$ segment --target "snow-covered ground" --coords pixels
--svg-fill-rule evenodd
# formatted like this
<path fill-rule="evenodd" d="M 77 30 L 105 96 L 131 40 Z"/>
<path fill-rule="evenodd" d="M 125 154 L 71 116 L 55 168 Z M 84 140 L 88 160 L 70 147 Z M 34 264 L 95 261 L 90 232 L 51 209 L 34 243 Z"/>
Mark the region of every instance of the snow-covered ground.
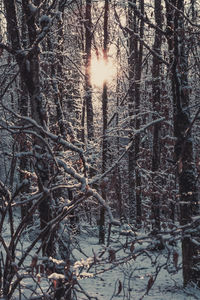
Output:
<path fill-rule="evenodd" d="M 70 259 L 71 263 L 70 267 L 74 284 L 74 288 L 76 296 L 74 299 L 83 300 L 91 299 L 102 300 L 113 300 L 117 299 L 130 300 L 179 300 L 200 299 L 200 290 L 194 287 L 183 288 L 182 282 L 181 255 L 180 247 L 179 243 L 170 245 L 166 242 L 166 247 L 162 250 L 158 250 L 152 249 L 154 242 L 147 233 L 141 232 L 134 235 L 129 235 L 121 234 L 120 229 L 111 232 L 109 243 L 106 240 L 106 245 L 99 245 L 98 240 L 98 230 L 97 226 L 91 226 L 87 225 L 81 226 L 80 234 L 77 234 L 72 237 L 71 246 L 72 254 Z M 35 260 L 36 247 L 28 256 L 21 268 L 16 270 L 23 278 L 16 290 L 11 299 L 16 300 L 35 299 L 39 300 L 55 298 L 49 298 L 49 294 L 53 295 L 56 284 L 56 280 L 64 278 L 63 271 L 66 265 L 66 261 L 58 260 L 52 258 L 52 262 L 56 265 L 61 265 L 61 276 L 58 271 L 47 274 L 44 270 L 44 258 L 39 256 Z M 36 233 L 30 229 L 21 237 L 16 254 L 15 263 L 17 264 L 22 254 L 30 243 Z M 9 242 L 9 227 L 5 226 L 3 232 L 4 240 Z M 6 255 L 1 245 L 1 258 Z"/>
<path fill-rule="evenodd" d="M 89 295 L 99 300 L 123 299 L 138 300 L 142 299 L 147 300 L 179 300 L 200 299 L 200 291 L 193 287 L 187 288 L 183 288 L 182 282 L 181 259 L 177 266 L 178 270 L 174 267 L 174 258 L 169 256 L 169 252 L 165 249 L 161 251 L 143 252 L 142 254 L 141 247 L 145 248 L 146 245 L 135 245 L 133 253 L 130 245 L 131 237 L 129 239 L 127 249 L 121 246 L 126 243 L 127 238 L 116 234 L 111 236 L 111 242 L 109 248 L 116 251 L 116 257 L 114 257 L 109 264 L 109 258 L 108 249 L 105 253 L 94 267 L 90 269 L 90 273 L 98 274 L 92 278 L 86 278 L 79 281 L 81 285 Z M 83 235 L 78 237 L 81 248 L 82 251 L 90 257 L 94 257 L 94 253 L 98 259 L 98 254 L 105 250 L 105 247 L 98 246 L 98 238 L 85 236 Z M 74 249 L 73 253 L 77 259 L 81 260 L 81 258 L 86 260 L 83 254 Z M 83 300 L 88 299 L 87 296 L 79 294 L 78 299 Z M 147 294 L 148 285 L 151 286 L 152 279 L 154 280 L 156 275 L 157 276 L 155 281 Z M 130 258 L 131 254 L 134 258 Z"/>

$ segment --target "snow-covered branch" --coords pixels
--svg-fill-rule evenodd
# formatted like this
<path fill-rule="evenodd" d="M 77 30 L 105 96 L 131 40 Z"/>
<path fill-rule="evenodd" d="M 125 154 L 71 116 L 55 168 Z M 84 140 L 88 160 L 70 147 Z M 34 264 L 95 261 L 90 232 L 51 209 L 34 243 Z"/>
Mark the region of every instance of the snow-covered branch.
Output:
<path fill-rule="evenodd" d="M 108 174 L 115 168 L 130 149 L 131 148 L 134 141 L 135 137 L 143 132 L 150 127 L 157 123 L 159 123 L 165 120 L 165 118 L 163 117 L 156 120 L 154 120 L 146 125 L 137 130 L 135 130 L 132 134 L 132 136 L 128 145 L 124 151 L 119 157 L 107 171 L 102 174 L 97 176 L 93 178 L 89 181 L 89 184 L 93 184 L 98 181 L 105 177 Z"/>

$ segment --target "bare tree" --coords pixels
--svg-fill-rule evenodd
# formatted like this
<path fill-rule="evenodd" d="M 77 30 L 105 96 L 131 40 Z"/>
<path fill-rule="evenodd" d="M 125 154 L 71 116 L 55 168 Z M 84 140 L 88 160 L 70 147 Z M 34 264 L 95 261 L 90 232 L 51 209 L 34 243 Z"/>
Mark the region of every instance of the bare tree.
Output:
<path fill-rule="evenodd" d="M 170 46 L 173 47 L 172 82 L 173 101 L 174 111 L 174 134 L 176 138 L 176 142 L 174 151 L 177 168 L 177 174 L 179 185 L 180 220 L 181 225 L 191 224 L 194 216 L 199 213 L 198 203 L 198 199 L 193 151 L 193 143 L 191 127 L 192 126 L 189 107 L 190 103 L 188 76 L 188 56 L 185 48 L 184 5 L 184 0 L 180 0 L 176 2 L 172 1 L 167 1 L 168 22 L 173 21 L 173 22 L 169 28 L 170 32 Z M 189 236 L 186 229 L 183 232 L 182 245 L 183 267 L 183 277 L 184 285 L 193 282 L 199 286 L 200 285 L 199 278 L 200 271 L 197 265 L 199 261 L 198 247 L 194 239 L 198 239 L 198 233 L 195 229 Z"/>
<path fill-rule="evenodd" d="M 92 38 L 93 34 L 92 29 L 92 19 L 91 15 L 92 1 L 90 0 L 86 0 L 85 13 L 85 53 L 86 57 L 85 64 L 85 97 L 84 101 L 83 106 L 86 107 L 86 113 L 87 119 L 86 117 L 87 125 L 87 131 L 88 139 L 91 140 L 94 136 L 93 112 L 92 97 L 91 75 L 91 56 Z M 82 114 L 83 114 L 82 119 L 83 117 L 82 126 L 84 127 L 85 112 L 85 108 L 84 107 Z M 84 136 L 82 133 L 82 139 L 84 142 Z"/>
<path fill-rule="evenodd" d="M 152 164 L 152 168 L 153 176 L 152 180 L 153 185 L 152 202 L 152 212 L 154 220 L 153 229 L 159 232 L 161 227 L 160 226 L 160 201 L 159 196 L 156 190 L 157 186 L 156 182 L 158 182 L 158 172 L 160 165 L 161 157 L 161 142 L 160 138 L 161 132 L 161 124 L 155 124 L 153 132 L 153 143 Z M 153 56 L 152 77 L 152 99 L 153 111 L 159 114 L 161 110 L 161 77 L 160 79 L 161 66 L 160 62 L 157 56 Z M 162 11 L 161 0 L 157 0 L 159 1 L 154 1 L 154 10 L 156 25 L 162 29 Z M 153 50 L 161 56 L 162 35 L 156 28 L 155 33 L 155 37 L 154 41 Z M 156 114 L 153 119 L 157 118 Z"/>
<path fill-rule="evenodd" d="M 129 106 L 130 128 L 135 129 L 140 129 L 140 119 L 139 115 L 140 111 L 140 84 L 142 68 L 143 45 L 140 41 L 138 37 L 143 38 L 144 30 L 144 24 L 143 20 L 138 20 L 137 15 L 136 1 L 129 1 L 128 6 L 128 13 L 129 27 L 133 33 L 129 32 L 129 59 L 128 63 L 129 67 Z M 137 224 L 141 224 L 142 209 L 141 206 L 141 178 L 139 170 L 137 166 L 137 161 L 139 157 L 140 147 L 140 135 L 136 135 L 135 142 L 129 151 L 129 195 L 130 217 L 132 223 L 136 217 Z M 142 14 L 144 14 L 144 1 L 140 1 L 140 9 Z M 136 113 L 136 121 L 134 116 Z M 132 135 L 131 131 L 129 135 Z"/>
<path fill-rule="evenodd" d="M 102 173 L 106 172 L 108 161 L 108 141 L 107 136 L 108 118 L 107 114 L 108 114 L 107 110 L 108 102 L 107 87 L 107 83 L 105 80 L 103 83 L 102 103 L 103 125 L 103 132 L 102 153 Z M 108 25 L 109 5 L 109 1 L 105 0 L 104 13 L 104 22 L 103 31 L 104 39 L 103 54 L 103 58 L 106 65 L 108 62 Z M 101 207 L 100 211 L 100 215 L 99 226 L 100 226 L 99 233 L 99 242 L 104 244 L 105 240 L 105 208 Z M 106 186 L 102 187 L 102 197 L 106 200 Z"/>
<path fill-rule="evenodd" d="M 45 100 L 41 91 L 40 81 L 39 50 L 38 45 L 40 41 L 46 34 L 51 24 L 50 18 L 46 17 L 41 18 L 41 32 L 39 38 L 37 34 L 35 14 L 31 9 L 27 0 L 22 1 L 23 10 L 25 14 L 27 30 L 28 31 L 29 47 L 32 49 L 28 51 L 28 55 L 24 52 L 21 46 L 19 29 L 16 12 L 15 2 L 11 0 L 4 2 L 6 13 L 7 27 L 9 36 L 11 41 L 12 49 L 19 67 L 21 77 L 21 81 L 25 83 L 30 98 L 31 112 L 32 117 L 41 127 L 46 128 L 47 124 L 47 111 L 45 108 Z M 49 181 L 49 173 L 48 162 L 41 158 L 44 154 L 45 156 L 44 145 L 42 141 L 36 137 L 33 146 L 38 153 L 38 157 L 34 164 L 34 168 L 37 170 L 40 189 L 42 191 Z M 45 197 L 39 206 L 41 225 L 42 230 L 52 218 L 51 214 L 50 201 L 51 203 L 50 197 Z M 53 253 L 53 242 L 51 237 L 49 240 L 43 243 L 43 251 L 50 255 Z"/>

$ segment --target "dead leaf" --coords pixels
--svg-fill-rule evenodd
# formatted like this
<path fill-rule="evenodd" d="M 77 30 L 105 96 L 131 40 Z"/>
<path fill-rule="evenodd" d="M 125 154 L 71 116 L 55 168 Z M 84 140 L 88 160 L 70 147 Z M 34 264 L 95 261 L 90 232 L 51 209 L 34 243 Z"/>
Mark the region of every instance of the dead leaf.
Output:
<path fill-rule="evenodd" d="M 178 267 L 178 259 L 179 255 L 175 250 L 173 254 L 173 259 L 174 265 L 177 270 Z"/>
<path fill-rule="evenodd" d="M 33 271 L 33 269 L 36 268 L 38 259 L 37 255 L 36 257 L 35 255 L 32 259 L 32 261 L 30 266 L 32 269 L 32 273 Z"/>
<path fill-rule="evenodd" d="M 153 276 L 150 276 L 147 287 L 147 293 L 146 291 L 147 295 L 149 291 L 153 285 L 154 281 Z"/>
<path fill-rule="evenodd" d="M 41 282 L 41 278 L 40 274 L 37 274 L 37 280 L 39 284 Z"/>
<path fill-rule="evenodd" d="M 57 285 L 57 280 L 55 279 L 54 278 L 53 283 L 54 289 L 56 289 Z"/>
<path fill-rule="evenodd" d="M 40 273 L 43 274 L 44 274 L 45 268 L 43 264 L 40 264 Z"/>
<path fill-rule="evenodd" d="M 135 247 L 134 242 L 132 242 L 130 248 L 131 254 L 135 249 Z"/>
<path fill-rule="evenodd" d="M 121 293 L 122 289 L 122 283 L 119 279 L 118 291 L 116 295 L 117 296 Z"/>
<path fill-rule="evenodd" d="M 109 249 L 108 253 L 109 251 L 109 262 L 113 262 L 116 258 L 115 250 L 111 249 Z"/>

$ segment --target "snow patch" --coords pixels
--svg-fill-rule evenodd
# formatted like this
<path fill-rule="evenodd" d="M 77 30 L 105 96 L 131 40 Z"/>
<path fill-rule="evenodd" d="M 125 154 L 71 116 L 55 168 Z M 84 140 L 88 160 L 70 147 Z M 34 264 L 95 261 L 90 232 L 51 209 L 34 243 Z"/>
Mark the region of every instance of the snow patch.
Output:
<path fill-rule="evenodd" d="M 65 279 L 65 275 L 57 273 L 53 273 L 47 277 L 49 278 L 47 279 L 56 280 L 61 280 L 59 279 L 64 280 Z"/>

